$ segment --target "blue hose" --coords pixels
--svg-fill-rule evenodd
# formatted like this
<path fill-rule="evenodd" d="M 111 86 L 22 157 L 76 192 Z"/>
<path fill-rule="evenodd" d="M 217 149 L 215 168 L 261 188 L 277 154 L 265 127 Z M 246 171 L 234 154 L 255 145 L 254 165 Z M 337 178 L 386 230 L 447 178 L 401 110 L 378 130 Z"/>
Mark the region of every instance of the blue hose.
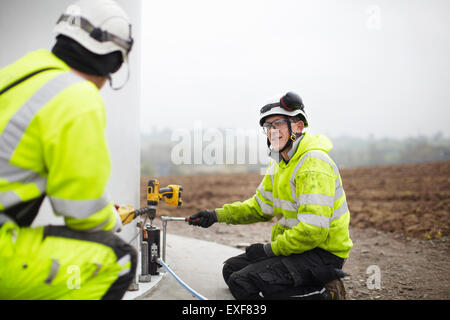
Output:
<path fill-rule="evenodd" d="M 178 277 L 164 262 L 163 260 L 159 259 L 158 258 L 158 263 L 160 263 L 176 280 L 187 290 L 196 297 L 201 300 L 208 300 L 207 298 L 201 295 L 195 291 L 191 288 Z"/>

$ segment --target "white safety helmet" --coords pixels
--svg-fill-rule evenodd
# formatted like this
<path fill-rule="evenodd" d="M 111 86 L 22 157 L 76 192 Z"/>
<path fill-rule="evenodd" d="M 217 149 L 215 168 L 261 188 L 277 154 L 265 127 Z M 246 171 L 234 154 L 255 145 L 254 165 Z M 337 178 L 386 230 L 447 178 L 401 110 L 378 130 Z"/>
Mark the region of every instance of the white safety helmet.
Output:
<path fill-rule="evenodd" d="M 302 100 L 299 95 L 293 92 L 287 92 L 283 97 L 278 100 L 271 101 L 262 107 L 260 111 L 260 118 L 259 122 L 260 126 L 263 126 L 265 118 L 269 116 L 276 115 L 285 115 L 289 117 L 293 117 L 298 116 L 304 123 L 304 128 L 308 127 L 308 123 L 306 114 L 304 110 L 304 106 Z"/>
<path fill-rule="evenodd" d="M 133 40 L 131 33 L 131 25 L 128 16 L 116 2 L 112 0 L 80 0 L 69 6 L 59 19 L 53 31 L 58 35 L 61 34 L 74 40 L 91 52 L 96 54 L 103 55 L 119 50 L 122 54 L 123 61 L 127 61 L 128 54 L 132 48 Z"/>

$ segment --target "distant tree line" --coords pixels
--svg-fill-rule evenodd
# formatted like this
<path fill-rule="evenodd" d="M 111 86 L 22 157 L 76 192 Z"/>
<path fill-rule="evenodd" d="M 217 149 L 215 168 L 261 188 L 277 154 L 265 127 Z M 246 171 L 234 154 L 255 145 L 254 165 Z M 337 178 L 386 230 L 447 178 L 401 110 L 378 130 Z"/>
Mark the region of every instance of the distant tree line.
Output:
<path fill-rule="evenodd" d="M 423 136 L 411 137 L 403 139 L 384 138 L 378 139 L 371 137 L 365 139 L 350 137 L 340 137 L 333 139 L 334 149 L 329 153 L 340 167 L 357 167 L 381 165 L 388 165 L 425 162 L 445 161 L 450 159 L 450 138 L 444 138 L 441 132 L 429 137 Z"/>
<path fill-rule="evenodd" d="M 390 138 L 375 138 L 371 136 L 364 138 L 343 136 L 339 137 L 331 137 L 334 146 L 330 154 L 333 159 L 340 168 L 347 168 L 424 162 L 443 161 L 450 160 L 450 138 L 444 137 L 443 133 L 437 133 L 431 136 L 419 136 L 400 139 Z M 251 160 L 244 163 L 237 162 L 230 164 L 223 163 L 217 164 L 174 164 L 173 157 L 173 151 L 178 142 L 172 140 L 172 130 L 166 129 L 141 136 L 141 176 L 159 176 L 216 173 L 263 173 L 267 163 L 266 156 L 260 154 L 258 164 Z M 254 148 L 249 148 L 248 142 L 253 140 L 246 140 L 248 145 L 233 145 L 234 153 L 242 153 L 245 149 L 246 159 L 254 159 L 255 157 L 250 157 L 249 152 L 254 152 Z M 267 147 L 259 141 L 261 152 Z M 194 152 L 193 144 L 190 152 Z M 221 151 L 226 152 L 225 147 Z"/>

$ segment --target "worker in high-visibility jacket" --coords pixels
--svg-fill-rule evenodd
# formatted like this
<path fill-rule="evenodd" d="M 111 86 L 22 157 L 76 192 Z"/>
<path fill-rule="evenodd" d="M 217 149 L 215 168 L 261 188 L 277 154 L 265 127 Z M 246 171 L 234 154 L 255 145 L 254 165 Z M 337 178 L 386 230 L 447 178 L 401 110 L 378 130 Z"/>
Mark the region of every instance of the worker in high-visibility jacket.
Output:
<path fill-rule="evenodd" d="M 303 131 L 308 123 L 302 100 L 296 93 L 289 92 L 281 98 L 264 105 L 260 113 L 260 124 L 267 135 L 267 141 L 272 159 L 267 171 L 254 196 L 243 202 L 235 202 L 213 210 L 202 210 L 190 217 L 190 224 L 209 227 L 216 222 L 224 222 L 228 224 L 246 224 L 272 220 L 275 216 L 277 221 L 272 228 L 271 242 L 266 244 L 258 243 L 250 245 L 243 254 L 231 258 L 226 261 L 223 268 L 224 279 L 236 299 L 280 298 L 317 299 L 345 299 L 345 289 L 340 278 L 345 276 L 342 267 L 353 245 L 349 235 L 349 223 L 350 215 L 341 178 L 337 167 L 328 154 L 332 147 L 331 141 L 323 135 L 314 135 Z"/>
<path fill-rule="evenodd" d="M 114 72 L 125 62 L 132 45 L 131 25 L 125 12 L 113 0 L 83 0 L 70 5 L 55 26 L 56 41 L 51 53 L 43 49 L 32 52 L 0 70 L 0 299 L 121 299 L 136 275 L 136 250 L 113 233 L 123 228 L 114 204 L 104 193 L 112 168 L 105 136 L 105 107 L 99 91 Z M 30 227 L 45 197 L 47 197 L 56 215 L 64 217 L 65 226 Z"/>

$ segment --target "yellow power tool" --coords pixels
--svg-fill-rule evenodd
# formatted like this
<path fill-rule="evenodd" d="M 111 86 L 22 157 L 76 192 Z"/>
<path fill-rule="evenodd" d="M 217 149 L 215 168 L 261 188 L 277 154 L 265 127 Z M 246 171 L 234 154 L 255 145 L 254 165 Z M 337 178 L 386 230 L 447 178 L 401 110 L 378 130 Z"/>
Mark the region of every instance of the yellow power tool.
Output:
<path fill-rule="evenodd" d="M 146 213 L 151 221 L 156 217 L 156 208 L 162 198 L 164 198 L 165 202 L 170 206 L 175 206 L 180 207 L 182 203 L 181 194 L 183 188 L 179 185 L 169 185 L 164 188 L 159 188 L 160 184 L 158 180 L 154 179 L 149 180 L 147 187 L 147 207 L 135 210 L 132 206 L 128 205 L 124 206 L 116 206 L 122 221 L 122 224 L 125 225 L 131 222 L 135 218 Z"/>
<path fill-rule="evenodd" d="M 164 198 L 165 202 L 170 206 L 176 206 L 180 207 L 182 203 L 181 197 L 181 193 L 183 189 L 182 186 L 176 185 L 169 185 L 164 188 L 160 188 L 160 184 L 158 180 L 154 179 L 149 180 L 147 188 L 147 206 L 157 206 L 160 199 Z"/>

